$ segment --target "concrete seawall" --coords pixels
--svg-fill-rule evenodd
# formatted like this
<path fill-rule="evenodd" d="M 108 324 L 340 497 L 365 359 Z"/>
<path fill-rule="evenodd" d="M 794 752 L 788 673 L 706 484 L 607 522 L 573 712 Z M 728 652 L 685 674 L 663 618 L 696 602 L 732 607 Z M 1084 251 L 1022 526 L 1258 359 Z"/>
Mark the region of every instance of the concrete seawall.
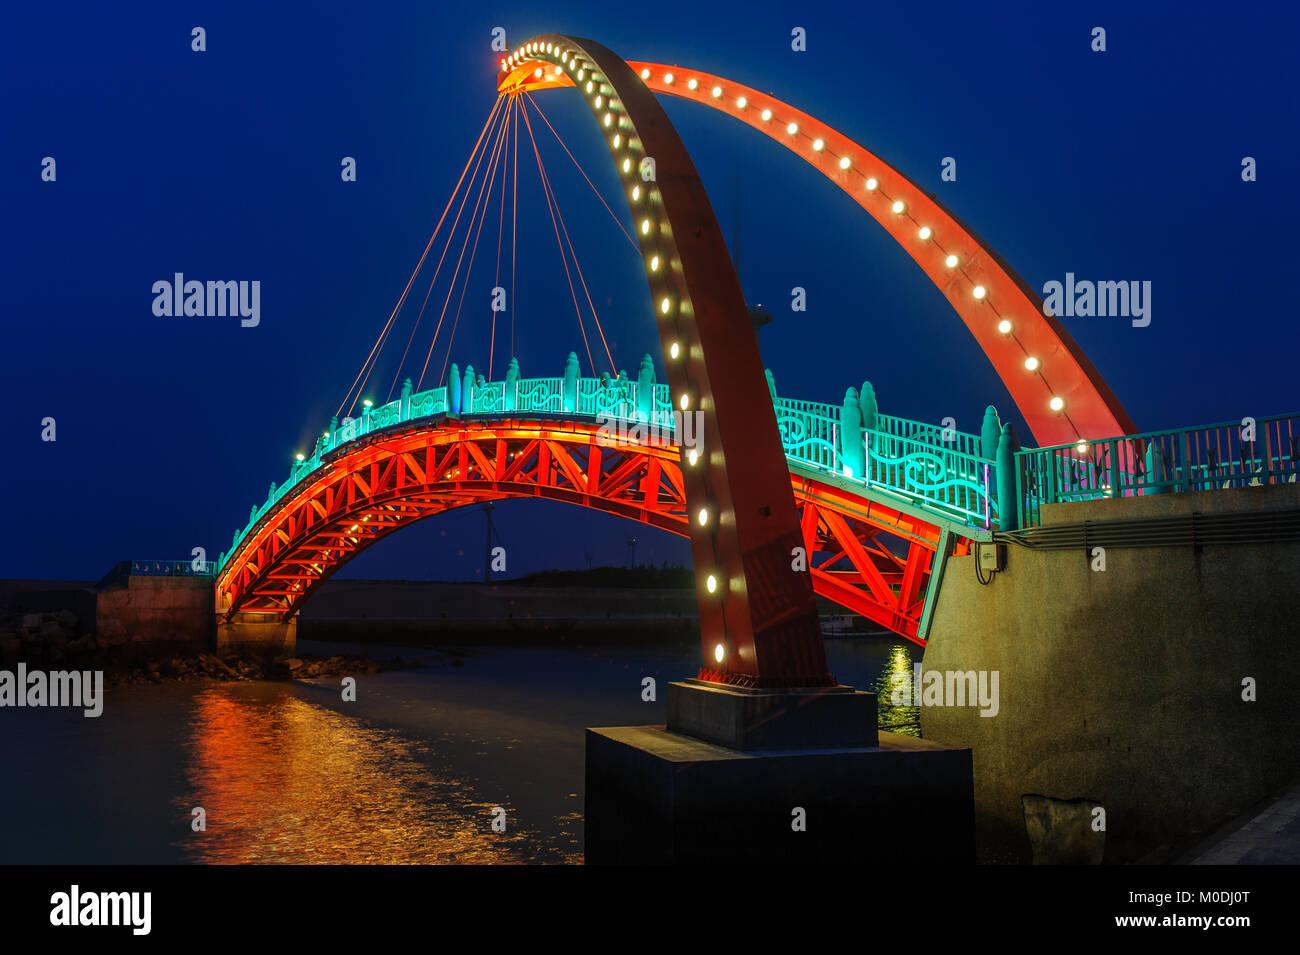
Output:
<path fill-rule="evenodd" d="M 211 650 L 214 630 L 213 591 L 211 580 L 205 578 L 129 576 L 120 584 L 101 591 L 96 601 L 94 631 L 100 645 L 110 646 L 131 640 L 147 644 L 175 644 L 196 651 Z"/>
<path fill-rule="evenodd" d="M 1093 556 L 1083 550 L 1008 549 L 1006 568 L 984 586 L 976 580 L 973 556 L 949 561 L 924 662 L 925 670 L 1000 671 L 1000 708 L 996 717 L 981 717 L 974 707 L 922 707 L 921 720 L 925 739 L 973 748 L 977 820 L 982 858 L 1029 859 L 1022 795 L 1094 800 L 1105 809 L 1105 860 L 1133 861 L 1209 831 L 1300 775 L 1300 709 L 1294 701 L 1300 667 L 1300 541 L 1108 548 L 1104 572 L 1093 569 Z M 1284 485 L 1044 507 L 1043 525 L 1181 514 L 1239 513 L 1300 507 L 1300 485 Z M 1242 700 L 1247 677 L 1257 681 L 1257 702 Z"/>

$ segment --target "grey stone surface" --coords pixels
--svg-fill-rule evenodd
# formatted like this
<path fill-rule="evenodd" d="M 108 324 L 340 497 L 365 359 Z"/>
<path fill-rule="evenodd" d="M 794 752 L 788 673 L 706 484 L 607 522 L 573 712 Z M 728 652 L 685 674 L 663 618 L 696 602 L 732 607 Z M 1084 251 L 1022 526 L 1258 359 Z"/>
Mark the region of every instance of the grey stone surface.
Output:
<path fill-rule="evenodd" d="M 1135 861 L 1162 847 L 1183 846 L 1300 776 L 1300 707 L 1295 706 L 1295 688 L 1300 679 L 1300 542 L 1109 549 L 1104 572 L 1093 571 L 1083 551 L 1037 551 L 1010 546 L 1006 569 L 984 587 L 976 580 L 971 557 L 950 559 L 924 659 L 924 670 L 997 670 L 1000 674 L 1000 710 L 994 718 L 967 707 L 921 707 L 924 737 L 973 749 L 977 827 L 983 859 L 1030 861 L 1021 798 L 1026 793 L 1099 800 L 1107 811 L 1106 861 Z M 1285 508 L 1300 505 L 1300 484 L 1044 507 L 1044 518 L 1059 521 Z M 1242 701 L 1242 681 L 1249 676 L 1257 682 L 1257 702 Z"/>
<path fill-rule="evenodd" d="M 875 695 L 840 686 L 803 690 L 755 690 L 722 686 L 697 680 L 669 683 L 667 699 L 667 727 L 671 731 L 739 750 L 864 747 L 877 744 L 877 712 Z"/>
<path fill-rule="evenodd" d="M 965 864 L 973 861 L 974 845 L 970 751 L 881 732 L 878 746 L 852 749 L 741 752 L 656 727 L 634 726 L 587 729 L 585 839 L 588 864 L 760 863 L 825 863 L 834 861 L 906 859 L 909 864 Z M 794 827 L 800 811 L 806 826 L 800 832 Z"/>
<path fill-rule="evenodd" d="M 1197 854 L 1190 862 L 1199 865 L 1300 865 L 1300 786 L 1298 786 L 1253 817 L 1242 826 Z"/>

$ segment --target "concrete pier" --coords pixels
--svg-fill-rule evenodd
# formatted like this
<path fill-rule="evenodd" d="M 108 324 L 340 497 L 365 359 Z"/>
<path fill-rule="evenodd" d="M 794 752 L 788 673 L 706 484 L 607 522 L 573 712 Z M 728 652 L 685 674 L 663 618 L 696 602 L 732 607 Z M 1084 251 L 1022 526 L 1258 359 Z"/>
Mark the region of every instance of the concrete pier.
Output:
<path fill-rule="evenodd" d="M 585 840 L 587 864 L 644 865 L 698 863 L 729 864 L 824 864 L 830 861 L 904 859 L 909 863 L 970 864 L 974 856 L 970 750 L 880 732 L 878 745 L 853 749 L 812 749 L 742 752 L 670 731 L 663 725 L 588 729 L 586 749 Z"/>
<path fill-rule="evenodd" d="M 843 686 L 785 690 L 751 690 L 689 680 L 669 685 L 667 725 L 587 729 L 585 831 L 586 859 L 589 864 L 772 863 L 823 863 L 855 856 L 880 858 L 895 854 L 917 861 L 969 864 L 974 858 L 971 751 L 878 731 L 875 695 Z"/>
<path fill-rule="evenodd" d="M 128 642 L 149 646 L 168 645 L 195 651 L 205 651 L 211 648 L 214 634 L 212 581 L 208 578 L 163 576 L 123 575 L 99 591 L 95 598 L 94 631 L 101 646 L 112 646 Z"/>
<path fill-rule="evenodd" d="M 281 621 L 278 614 L 249 612 L 240 612 L 227 619 L 225 615 L 219 615 L 216 619 L 214 648 L 217 655 L 236 654 L 251 656 L 259 656 L 270 659 L 293 656 L 295 650 L 298 618 L 296 614 L 287 621 Z"/>
<path fill-rule="evenodd" d="M 976 578 L 972 557 L 950 558 L 924 659 L 924 671 L 999 671 L 1001 700 L 996 717 L 981 717 L 974 707 L 922 706 L 921 721 L 924 738 L 973 749 L 976 815 L 981 859 L 1030 861 L 1023 796 L 1096 802 L 1104 811 L 1106 861 L 1133 861 L 1193 841 L 1277 788 L 1300 779 L 1300 709 L 1294 702 L 1300 677 L 1300 541 L 1281 541 L 1109 547 L 1101 565 L 1092 549 L 1038 550 L 1008 545 L 1005 569 L 984 586 Z M 1275 512 L 1300 506 L 1300 485 L 1282 485 L 1043 506 L 1043 525 L 1176 515 Z"/>

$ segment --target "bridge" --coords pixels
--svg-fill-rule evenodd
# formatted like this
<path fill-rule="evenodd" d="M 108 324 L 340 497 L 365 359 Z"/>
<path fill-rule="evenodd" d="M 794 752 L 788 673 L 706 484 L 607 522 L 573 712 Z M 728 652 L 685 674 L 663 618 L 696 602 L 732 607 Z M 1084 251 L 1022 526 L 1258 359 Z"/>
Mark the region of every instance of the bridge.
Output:
<path fill-rule="evenodd" d="M 220 560 L 217 606 L 227 615 L 254 610 L 288 619 L 317 584 L 363 548 L 417 517 L 493 497 L 546 496 L 623 514 L 690 536 L 699 583 L 704 678 L 729 686 L 830 686 L 812 594 L 819 592 L 910 639 L 925 642 L 928 614 L 947 557 L 1013 523 L 998 510 L 998 447 L 1004 443 L 1002 481 L 1010 480 L 1017 437 L 991 417 L 978 437 L 878 415 L 868 388 L 839 407 L 776 398 L 763 371 L 740 286 L 703 184 L 655 94 L 679 96 L 722 112 L 791 149 L 843 190 L 896 240 L 944 295 L 999 375 L 1035 438 L 1049 444 L 1114 437 L 1137 430 L 1099 374 L 1026 283 L 977 235 L 908 177 L 828 124 L 769 95 L 699 69 L 624 60 L 594 41 L 545 34 L 501 57 L 496 104 L 460 178 L 504 166 L 511 119 L 522 117 L 531 140 L 534 93 L 570 87 L 585 99 L 620 178 L 661 339 L 667 385 L 648 385 L 644 360 L 637 382 L 604 387 L 565 368 L 564 381 L 448 382 L 440 389 L 421 388 L 429 360 L 399 399 L 330 424 L 313 454 L 272 490 Z M 687 460 L 681 448 L 613 447 L 591 428 L 602 401 L 635 409 L 652 425 L 670 408 L 697 416 L 703 450 Z M 343 405 L 353 412 L 394 319 L 390 317 Z M 562 254 L 567 230 L 538 155 L 539 171 Z M 468 222 L 487 213 L 481 185 Z M 437 236 L 460 188 L 459 182 L 434 232 Z M 451 226 L 453 234 L 471 192 L 467 189 Z M 413 273 L 393 314 L 401 309 L 417 276 Z"/>
<path fill-rule="evenodd" d="M 462 377 L 453 363 L 450 385 L 413 394 L 408 378 L 398 399 L 332 424 L 251 515 L 216 564 L 226 610 L 291 616 L 329 575 L 363 550 L 416 519 L 487 501 L 525 497 L 564 501 L 690 536 L 681 465 L 694 466 L 701 451 L 665 385 L 656 383 L 652 357 L 644 355 L 638 377 L 579 378 L 577 354 L 570 352 L 561 377 L 523 379 L 514 360 L 504 381 L 487 382 L 469 366 Z M 767 378 L 815 592 L 924 647 L 945 559 L 1037 519 L 1040 504 L 1296 481 L 1300 428 L 1292 415 L 1255 422 L 1260 438 L 1242 442 L 1239 422 L 1039 449 L 1019 450 L 990 405 L 981 436 L 880 413 L 871 383 L 848 389 L 841 406 L 780 397 L 770 370 Z M 999 504 L 998 470 L 1015 482 L 1007 516 Z"/>
<path fill-rule="evenodd" d="M 521 379 L 515 361 L 504 381 L 486 382 L 469 367 L 462 378 L 453 364 L 451 385 L 412 394 L 408 379 L 399 398 L 324 430 L 311 456 L 295 462 L 285 482 L 274 484 L 218 562 L 218 580 L 228 612 L 270 612 L 287 619 L 333 571 L 361 551 L 416 519 L 484 501 L 528 497 L 570 502 L 689 537 L 691 523 L 682 468 L 698 467 L 702 448 L 683 423 L 692 420 L 673 407 L 668 386 L 656 383 L 651 356 L 644 356 L 637 380 L 579 378 L 577 355 L 570 352 L 563 377 Z M 795 500 L 807 564 L 816 592 L 924 646 L 927 596 L 947 553 L 966 553 L 974 540 L 989 540 L 999 516 L 995 460 L 1001 429 L 992 407 L 985 413 L 993 428 L 983 437 L 878 413 L 871 384 L 848 389 L 842 406 L 778 397 L 770 373 L 767 378 Z"/>
<path fill-rule="evenodd" d="M 961 857 L 971 830 L 961 805 L 971 780 L 970 746 L 982 747 L 975 796 L 990 819 L 1021 827 L 1019 792 L 1106 793 L 1153 834 L 1166 823 L 1150 811 L 1150 790 L 1167 784 L 1162 720 L 1223 741 L 1214 752 L 1235 754 L 1243 739 L 1293 738 L 1293 732 L 1235 735 L 1237 696 L 1201 704 L 1197 693 L 1169 694 L 1132 674 L 1164 670 L 1164 646 L 1174 640 L 1206 680 L 1236 641 L 1235 627 L 1208 626 L 1208 607 L 1232 606 L 1267 628 L 1275 618 L 1263 580 L 1292 580 L 1272 549 L 1300 539 L 1296 414 L 1141 433 L 1094 365 L 1029 285 L 978 234 L 909 177 L 822 120 L 761 91 L 696 68 L 623 59 L 593 40 L 546 33 L 500 57 L 495 105 L 415 270 L 332 421 L 250 513 L 215 567 L 215 607 L 222 620 L 257 619 L 287 627 L 317 586 L 365 548 L 421 518 L 488 500 L 541 497 L 618 515 L 690 538 L 699 596 L 702 665 L 695 680 L 670 686 L 668 728 L 588 732 L 588 826 L 612 857 L 630 805 L 640 806 L 639 849 L 715 842 L 720 820 L 749 826 L 730 851 L 767 823 L 749 810 L 799 797 L 772 781 L 792 771 L 815 791 L 910 820 L 934 807 L 924 827 L 938 856 Z M 702 182 L 658 97 L 686 98 L 783 145 L 836 185 L 902 248 L 940 292 L 1000 378 L 1038 447 L 1021 447 L 1014 427 L 989 406 L 978 435 L 881 413 L 869 382 L 847 390 L 841 404 L 781 396 L 760 355 L 739 281 Z M 497 171 L 518 148 L 521 119 L 534 151 L 591 373 L 573 351 L 556 377 L 524 378 L 513 355 L 504 379 L 494 379 L 497 309 L 485 377 L 452 364 L 423 386 L 475 225 L 486 218 Z M 599 371 L 577 291 L 581 286 L 602 344 L 603 332 L 532 134 L 534 116 L 550 127 L 533 96 L 564 88 L 583 98 L 617 173 L 632 232 L 609 210 L 640 258 L 663 353 L 643 356 L 636 377 Z M 929 650 L 926 662 L 1006 672 L 1019 704 L 1008 733 L 951 707 L 930 721 L 955 746 L 901 744 L 875 732 L 874 697 L 840 686 L 828 669 L 813 595 L 822 595 Z M 427 357 L 392 399 L 430 296 L 426 294 L 386 399 L 377 405 L 364 391 L 467 175 L 469 179 L 429 285 L 437 281 L 481 166 L 485 171 Z M 683 838 L 676 804 L 646 808 L 619 768 L 639 764 L 669 791 L 685 746 L 715 782 L 717 804 L 694 808 L 702 829 Z M 1153 566 L 1122 558 L 1125 576 L 1050 552 L 1081 549 L 1093 561 L 1098 539 L 1125 548 L 1161 548 Z M 707 745 L 747 754 L 778 749 L 789 763 L 757 784 Z M 1226 781 L 1198 804 L 1197 824 L 1209 824 L 1260 787 Z M 1294 671 L 1292 640 L 1248 650 L 1240 673 Z M 1057 720 L 1061 696 L 1084 686 L 1082 729 Z M 1202 549 L 1227 545 L 1250 556 L 1203 574 Z M 788 755 L 807 748 L 838 751 L 833 771 Z M 1097 761 L 1115 733 L 1134 737 L 1124 760 Z M 1144 612 L 1152 593 L 1175 601 L 1159 620 Z M 1167 641 L 1143 641 L 1136 625 L 1167 627 Z M 808 841 L 829 853 L 847 846 L 837 834 Z M 950 561 L 976 571 L 943 583 Z M 1254 708 L 1274 728 L 1287 720 L 1265 706 Z M 1180 760 L 1198 774 L 1199 746 Z M 1134 665 L 1130 656 L 1150 647 L 1157 657 Z M 454 338 L 465 290 L 449 324 Z M 1256 779 L 1245 763 L 1231 777 Z M 1009 545 L 1027 553 L 1005 564 Z"/>
<path fill-rule="evenodd" d="M 217 563 L 217 603 L 223 614 L 257 613 L 288 621 L 319 584 L 357 553 L 413 520 L 470 504 L 512 497 L 548 498 L 620 515 L 692 538 L 698 573 L 707 671 L 723 682 L 825 680 L 810 594 L 817 593 L 923 646 L 947 559 L 1037 522 L 1041 503 L 1136 495 L 1295 478 L 1296 422 L 1290 415 L 1260 422 L 1262 449 L 1229 424 L 1140 435 L 1100 374 L 1024 280 L 966 225 L 905 175 L 824 122 L 765 93 L 697 69 L 621 59 L 595 42 L 547 34 L 501 58 L 497 103 L 474 150 L 471 186 L 486 155 L 493 170 L 510 137 L 508 112 L 528 125 L 533 93 L 570 87 L 586 100 L 623 183 L 661 335 L 668 383 L 657 383 L 654 357 L 644 356 L 635 381 L 622 372 L 582 378 L 576 351 L 555 378 L 521 379 L 516 358 L 502 381 L 452 367 L 443 387 L 418 390 L 407 377 L 399 397 L 375 408 L 354 383 L 348 415 L 332 419 L 310 455 L 300 455 L 286 480 L 274 484 Z M 841 405 L 778 396 L 771 373 L 762 371 L 732 267 L 703 187 L 655 94 L 682 97 L 725 114 L 792 150 L 845 192 L 908 253 L 946 298 L 1002 380 L 1041 449 L 1021 450 L 1015 430 L 988 407 L 979 435 L 880 413 L 870 384 L 848 389 Z M 754 635 L 770 626 L 798 629 L 797 672 L 763 672 Z M 710 667 L 720 652 L 743 660 L 736 670 Z M 367 377 L 390 329 L 387 325 L 363 369 Z M 686 415 L 700 415 L 698 434 L 682 433 Z M 770 591 L 757 620 L 751 600 Z M 538 155 L 550 209 L 552 191 Z M 737 494 L 752 506 L 736 511 Z"/>

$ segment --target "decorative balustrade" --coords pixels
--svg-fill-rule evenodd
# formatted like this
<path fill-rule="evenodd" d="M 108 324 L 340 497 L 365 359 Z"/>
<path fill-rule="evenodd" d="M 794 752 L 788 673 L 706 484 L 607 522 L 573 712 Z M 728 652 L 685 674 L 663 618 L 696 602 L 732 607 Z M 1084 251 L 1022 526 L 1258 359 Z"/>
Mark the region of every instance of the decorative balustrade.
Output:
<path fill-rule="evenodd" d="M 1118 437 L 1047 448 L 1020 450 L 1012 426 L 1001 424 L 993 407 L 987 408 L 980 435 L 879 413 L 870 384 L 848 389 L 841 405 L 778 396 L 769 372 L 769 388 L 787 460 L 974 528 L 1010 530 L 1038 523 L 1041 504 L 1297 481 L 1300 470 L 1300 416 L 1293 415 Z M 463 376 L 453 364 L 447 386 L 414 393 L 408 378 L 398 399 L 376 408 L 366 405 L 360 415 L 332 421 L 309 456 L 295 462 L 285 482 L 271 485 L 265 502 L 252 508 L 246 526 L 235 533 L 231 548 L 215 564 L 220 569 L 262 517 L 341 447 L 364 436 L 414 420 L 441 417 L 487 417 L 519 414 L 647 422 L 671 432 L 682 425 L 667 385 L 655 382 L 651 357 L 643 358 L 637 378 L 579 378 L 576 355 L 570 353 L 561 377 L 521 379 L 514 360 L 504 381 L 484 382 L 468 365 Z M 157 573 L 194 573 L 189 562 L 138 562 L 158 567 Z"/>
<path fill-rule="evenodd" d="M 202 560 L 131 560 L 129 573 L 134 576 L 206 577 L 214 577 L 218 567 L 217 562 Z"/>
<path fill-rule="evenodd" d="M 864 385 L 868 400 L 861 402 L 855 389 L 850 389 L 844 406 L 776 396 L 773 388 L 773 404 L 787 459 L 850 483 L 882 489 L 904 501 L 974 526 L 988 527 L 997 520 L 996 483 L 991 483 L 994 462 L 979 455 L 981 437 L 911 420 L 876 414 L 870 385 Z M 674 430 L 681 422 L 667 385 L 655 382 L 649 355 L 643 360 L 638 378 L 578 378 L 576 355 L 570 354 L 563 377 L 519 379 L 517 363 L 512 362 L 506 381 L 487 382 L 475 377 L 470 365 L 463 375 L 453 364 L 447 386 L 412 394 L 409 378 L 399 398 L 378 407 L 365 406 L 360 415 L 332 421 L 310 456 L 295 462 L 286 481 L 271 486 L 265 501 L 251 509 L 248 524 L 234 535 L 231 547 L 219 560 L 220 567 L 267 512 L 320 467 L 341 447 L 366 435 L 414 420 L 450 416 L 487 417 L 520 414 L 649 422 L 663 429 Z M 871 427 L 862 427 L 863 411 Z"/>
<path fill-rule="evenodd" d="M 1153 432 L 1022 451 L 1016 455 L 1016 493 L 1020 527 L 1039 524 L 1042 504 L 1297 482 L 1300 467 L 1300 415 L 1285 415 L 1261 419 L 1248 419 L 1187 429 Z"/>
<path fill-rule="evenodd" d="M 865 484 L 870 487 L 879 487 L 911 498 L 912 503 L 943 513 L 964 523 L 988 529 L 998 522 L 999 514 L 995 478 L 996 462 L 962 450 L 957 440 L 933 442 L 925 431 L 917 431 L 922 437 L 902 437 L 870 430 L 867 434 Z"/>

